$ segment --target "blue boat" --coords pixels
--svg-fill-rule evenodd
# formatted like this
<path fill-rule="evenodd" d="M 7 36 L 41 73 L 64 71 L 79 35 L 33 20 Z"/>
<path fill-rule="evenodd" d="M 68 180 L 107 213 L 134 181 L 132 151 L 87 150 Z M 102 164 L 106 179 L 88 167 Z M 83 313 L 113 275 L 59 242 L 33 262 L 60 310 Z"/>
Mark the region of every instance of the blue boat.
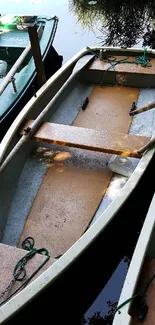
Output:
<path fill-rule="evenodd" d="M 28 101 L 36 92 L 41 85 L 38 84 L 36 76 L 37 76 L 35 62 L 32 49 L 32 42 L 29 41 L 28 23 L 35 24 L 39 40 L 41 59 L 43 63 L 43 68 L 45 72 L 45 81 L 61 67 L 62 63 L 62 56 L 60 56 L 52 46 L 58 23 L 58 18 L 56 17 L 25 16 L 25 17 L 9 15 L 1 15 L 0 18 L 0 142 L 11 124 L 20 111 Z"/>

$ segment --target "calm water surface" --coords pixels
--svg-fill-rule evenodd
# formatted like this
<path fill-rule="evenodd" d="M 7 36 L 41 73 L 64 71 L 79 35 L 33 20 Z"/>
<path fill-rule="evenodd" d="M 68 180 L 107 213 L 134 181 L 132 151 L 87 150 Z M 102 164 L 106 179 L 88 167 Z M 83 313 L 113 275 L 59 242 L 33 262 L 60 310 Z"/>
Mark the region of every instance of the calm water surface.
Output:
<path fill-rule="evenodd" d="M 58 53 L 62 55 L 64 59 L 63 62 L 64 63 L 80 50 L 86 46 L 95 45 L 99 45 L 101 40 L 97 38 L 100 33 L 97 26 L 94 26 L 93 30 L 90 31 L 82 26 L 82 23 L 78 22 L 75 13 L 71 12 L 69 8 L 69 1 L 67 0 L 14 0 L 15 1 L 9 0 L 1 0 L 3 4 L 2 8 L 1 13 L 20 14 L 22 13 L 27 14 L 35 14 L 42 15 L 55 16 L 56 15 L 59 19 L 59 23 L 54 42 L 54 46 Z M 15 11 L 15 7 L 17 3 L 16 12 Z"/>

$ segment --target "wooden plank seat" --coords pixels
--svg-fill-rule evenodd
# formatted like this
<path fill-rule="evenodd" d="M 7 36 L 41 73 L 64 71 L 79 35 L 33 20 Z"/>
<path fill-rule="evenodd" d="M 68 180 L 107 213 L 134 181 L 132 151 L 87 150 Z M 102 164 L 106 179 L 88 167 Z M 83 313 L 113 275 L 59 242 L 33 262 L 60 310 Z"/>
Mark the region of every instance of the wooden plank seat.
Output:
<path fill-rule="evenodd" d="M 114 132 L 101 131 L 92 129 L 78 127 L 59 124 L 44 122 L 40 127 L 35 133 L 32 139 L 36 141 L 41 141 L 59 145 L 79 148 L 83 149 L 120 155 L 134 157 L 139 157 L 137 150 L 141 147 L 145 145 L 150 139 L 149 137 L 133 135 Z M 31 126 L 33 121 L 29 119 L 24 126 L 21 131 L 22 136 L 24 134 L 24 130 Z"/>
<path fill-rule="evenodd" d="M 97 60 L 93 61 L 89 67 L 89 70 L 91 70 L 106 71 L 108 68 L 108 71 L 114 71 L 118 73 L 127 73 L 132 74 L 132 73 L 148 75 L 154 75 L 155 73 L 155 58 L 151 58 L 151 60 L 150 62 L 152 66 L 150 67 L 144 67 L 139 64 L 123 63 L 122 64 L 120 63 L 115 66 L 115 71 L 113 68 L 110 63 L 101 61 L 100 59 L 95 59 Z M 115 59 L 119 61 L 120 60 L 126 57 L 119 56 L 115 56 Z M 134 61 L 136 59 L 133 57 L 128 57 L 129 62 L 130 61 Z"/>

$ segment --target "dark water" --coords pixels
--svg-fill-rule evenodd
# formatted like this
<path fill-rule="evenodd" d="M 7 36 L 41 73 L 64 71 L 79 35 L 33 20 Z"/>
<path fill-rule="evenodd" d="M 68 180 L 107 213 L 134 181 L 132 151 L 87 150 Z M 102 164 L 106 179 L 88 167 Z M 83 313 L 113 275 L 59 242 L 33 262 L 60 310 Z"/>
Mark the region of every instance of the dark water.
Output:
<path fill-rule="evenodd" d="M 75 275 L 70 279 L 68 274 L 63 276 L 59 287 L 52 288 L 52 294 L 55 291 L 58 296 L 52 303 L 53 313 L 59 312 L 59 321 L 55 322 L 56 325 L 63 319 L 73 324 L 101 324 L 101 319 L 103 324 L 111 324 L 112 314 L 113 308 L 118 300 L 137 239 L 145 217 L 154 190 L 154 186 L 152 178 L 153 164 L 138 188 L 134 193 L 128 203 L 128 208 L 123 208 L 120 215 L 107 231 L 106 239 L 99 239 L 91 251 L 87 252 L 86 256 L 81 259 L 81 264 L 75 265 L 70 273 Z M 141 1 L 123 1 L 121 6 L 121 1 L 117 0 L 117 3 L 109 0 L 99 1 L 74 0 L 70 1 L 64 0 L 4 0 L 1 9 L 1 13 L 55 15 L 59 17 L 59 23 L 58 28 L 54 42 L 54 47 L 63 57 L 65 62 L 70 58 L 78 51 L 84 47 L 90 45 L 101 45 L 106 41 L 108 45 L 127 46 L 134 46 L 141 45 L 144 40 L 143 36 L 147 32 L 152 30 L 152 22 L 154 15 L 154 7 L 153 2 Z M 32 310 L 39 309 L 39 304 L 42 306 L 41 298 L 25 310 L 25 321 L 29 319 L 29 313 L 33 314 Z M 66 305 L 66 295 L 74 296 L 74 301 L 70 300 L 69 305 Z M 17 324 L 23 319 L 24 312 L 16 318 Z M 146 45 L 152 46 L 150 36 L 148 36 Z M 47 307 L 51 298 L 49 292 L 49 299 L 46 303 L 45 310 Z M 59 291 L 60 287 L 64 289 L 64 295 Z M 17 3 L 16 12 L 14 8 Z M 146 20 L 146 11 L 148 17 Z"/>

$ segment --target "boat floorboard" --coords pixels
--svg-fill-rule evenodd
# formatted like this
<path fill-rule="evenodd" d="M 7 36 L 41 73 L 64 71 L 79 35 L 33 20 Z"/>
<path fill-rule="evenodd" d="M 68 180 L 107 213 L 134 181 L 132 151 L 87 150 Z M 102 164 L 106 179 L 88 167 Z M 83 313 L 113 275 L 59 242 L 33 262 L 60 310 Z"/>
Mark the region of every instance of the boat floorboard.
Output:
<path fill-rule="evenodd" d="M 31 209 L 24 228 L 21 240 L 28 236 L 35 237 L 36 247 L 43 246 L 48 248 L 52 256 L 56 256 L 65 252 L 74 242 L 78 240 L 87 228 L 95 213 L 102 199 L 112 177 L 112 172 L 106 166 L 106 162 L 110 157 L 110 155 L 102 153 L 105 163 L 105 167 L 97 170 L 93 169 L 88 169 L 86 164 L 85 168 L 75 167 L 73 158 L 73 165 L 63 167 L 59 169 L 55 165 L 48 169 Z M 139 89 L 124 87 L 107 87 L 103 88 L 95 85 L 89 97 L 89 103 L 85 111 L 81 110 L 73 125 L 81 127 L 88 127 L 93 129 L 122 132 L 127 134 L 131 123 L 132 118 L 128 115 L 132 102 L 137 100 Z"/>
<path fill-rule="evenodd" d="M 132 120 L 132 118 L 129 114 L 130 109 L 133 102 L 137 102 L 139 91 L 140 90 L 136 88 L 116 86 L 112 87 L 107 86 L 103 87 L 97 85 L 93 87 L 93 88 L 91 93 L 89 97 L 89 102 L 87 107 L 84 111 L 82 110 L 77 117 L 74 123 L 74 126 L 78 126 L 87 128 L 91 129 L 104 130 L 108 132 L 114 131 L 112 132 L 128 133 L 129 128 Z"/>
<path fill-rule="evenodd" d="M 83 234 L 95 213 L 97 208 L 108 185 L 111 172 L 96 171 L 66 166 L 61 168 L 55 166 L 49 169 L 40 188 L 26 223 L 21 240 L 23 240 L 30 235 L 35 238 L 35 242 L 37 247 L 43 246 L 50 250 L 51 256 L 56 256 L 62 254 L 73 245 L 78 238 Z"/>
<path fill-rule="evenodd" d="M 149 286 L 146 292 L 146 303 L 148 306 L 149 307 L 147 315 L 143 322 L 143 325 L 153 325 L 155 321 L 155 281 L 153 280 Z M 139 281 L 138 283 L 136 292 L 137 292 L 144 287 L 149 280 L 155 272 L 155 258 L 152 258 L 148 256 L 146 256 L 143 266 Z M 136 316 L 134 316 L 132 321 L 132 325 L 138 325 L 141 323 Z M 131 313 L 132 315 L 132 310 Z"/>
<path fill-rule="evenodd" d="M 22 257 L 28 253 L 28 251 L 18 248 L 11 246 L 6 245 L 4 244 L 0 244 L 0 255 L 1 275 L 0 288 L 0 292 L 3 292 L 9 284 L 13 277 L 13 271 L 16 264 Z M 45 256 L 38 254 L 36 254 L 31 260 L 27 262 L 26 267 L 27 276 L 26 279 L 36 270 L 45 259 Z M 0 303 L 5 299 L 11 295 L 14 291 L 20 287 L 23 282 L 15 281 L 15 282 L 10 288 L 6 294 L 0 299 Z M 51 265 L 56 261 L 51 257 L 47 262 L 37 273 L 33 278 L 32 280 L 33 280 Z"/>

